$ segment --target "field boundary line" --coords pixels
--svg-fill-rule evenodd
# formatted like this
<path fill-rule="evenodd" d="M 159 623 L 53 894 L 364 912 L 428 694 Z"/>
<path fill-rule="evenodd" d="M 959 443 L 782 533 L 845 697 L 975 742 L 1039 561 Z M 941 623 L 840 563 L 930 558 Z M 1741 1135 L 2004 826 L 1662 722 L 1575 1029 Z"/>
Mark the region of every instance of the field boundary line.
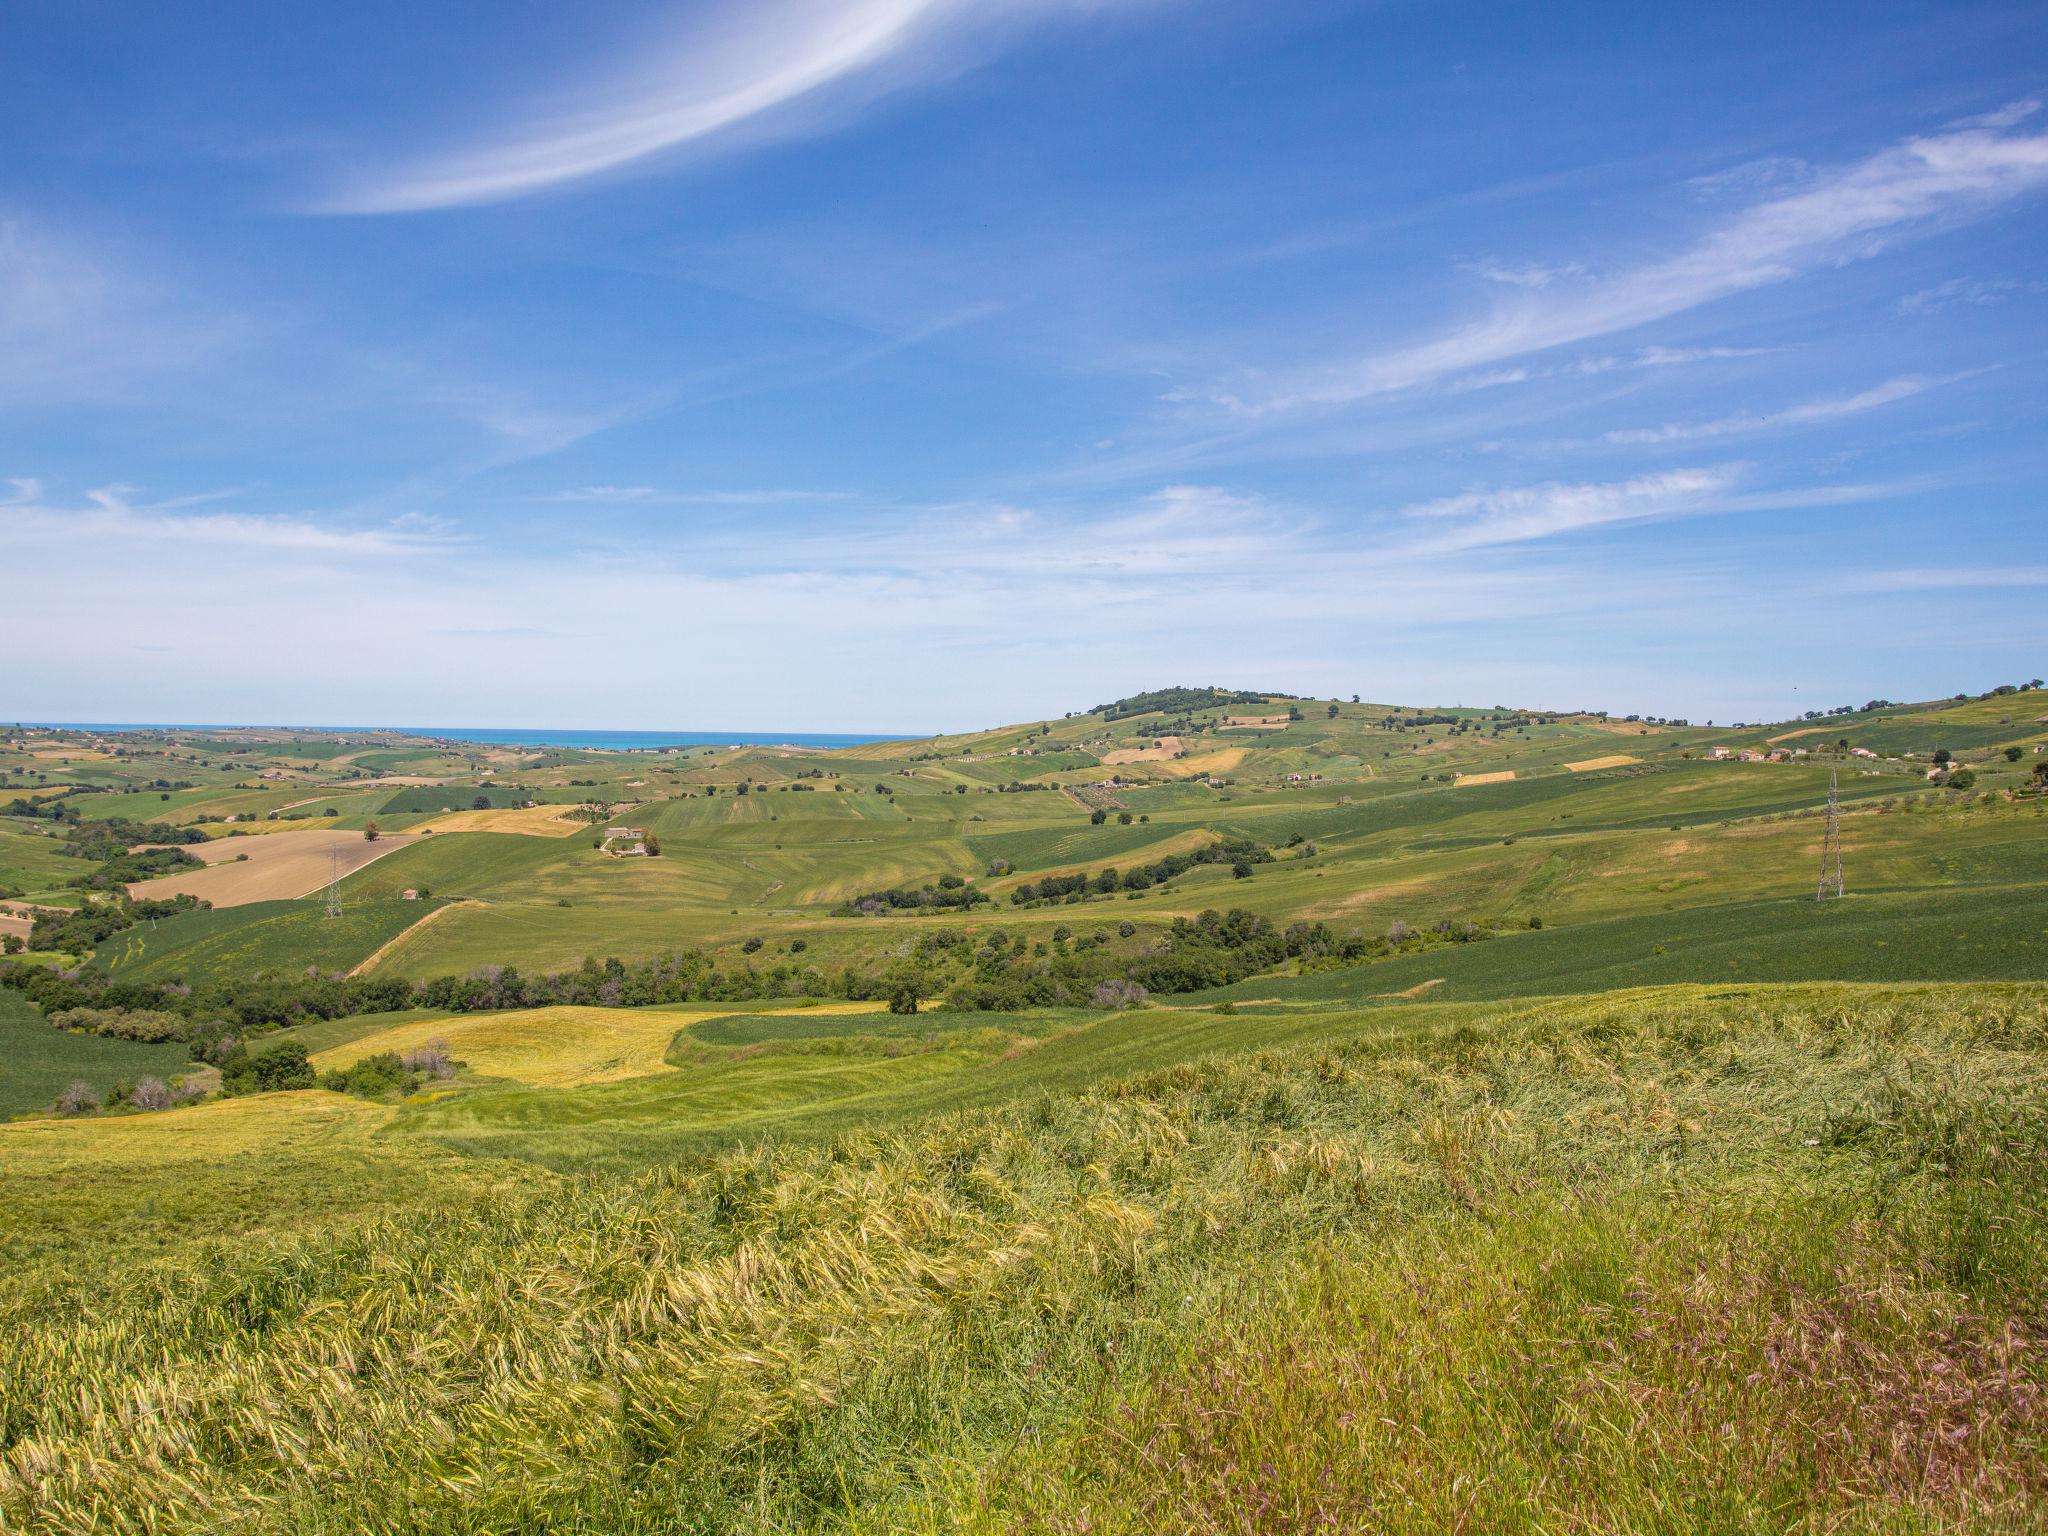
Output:
<path fill-rule="evenodd" d="M 462 898 L 432 909 L 385 942 L 346 973 L 350 978 L 366 974 L 402 941 L 445 913 L 459 907 L 479 907 L 487 904 L 477 898 Z"/>

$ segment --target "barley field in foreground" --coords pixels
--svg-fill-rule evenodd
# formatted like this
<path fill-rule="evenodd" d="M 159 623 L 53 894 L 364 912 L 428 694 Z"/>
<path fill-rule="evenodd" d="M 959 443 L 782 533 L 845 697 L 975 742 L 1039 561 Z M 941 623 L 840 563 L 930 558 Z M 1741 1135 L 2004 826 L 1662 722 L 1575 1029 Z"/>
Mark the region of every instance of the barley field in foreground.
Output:
<path fill-rule="evenodd" d="M 256 1136 L 156 1174 L 191 1219 L 138 1248 L 121 1215 L 152 1199 L 148 1168 L 123 1170 L 94 1223 L 90 1178 L 66 1181 L 73 1237 L 12 1266 L 0 1304 L 0 1526 L 23 1531 L 436 1531 L 2016 1531 L 2040 1529 L 2048 1497 L 2048 989 L 1984 986 L 1675 987 L 1583 998 L 1321 1015 L 1315 1039 L 1189 1059 L 1017 1102 L 807 1140 L 750 1136 L 644 1173 L 568 1174 L 444 1154 L 366 1108 L 348 1126 L 359 1197 L 310 1226 L 246 1218 L 208 1237 L 209 1187 L 234 1203 Z M 321 1163 L 270 1155 L 263 1190 L 278 1210 L 322 1198 Z M 0 1212 L 9 1243 L 56 1214 L 30 1162 Z"/>

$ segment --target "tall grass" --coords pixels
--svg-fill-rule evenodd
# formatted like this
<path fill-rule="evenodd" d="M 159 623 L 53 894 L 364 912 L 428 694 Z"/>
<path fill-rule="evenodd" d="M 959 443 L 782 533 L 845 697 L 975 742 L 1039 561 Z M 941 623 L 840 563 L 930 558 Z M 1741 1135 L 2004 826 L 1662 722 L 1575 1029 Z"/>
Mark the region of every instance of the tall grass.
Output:
<path fill-rule="evenodd" d="M 1386 1024 L 1368 1036 L 1183 1063 L 1081 1092 L 806 1145 L 744 1147 L 639 1177 L 569 1179 L 449 1201 L 330 1235 L 195 1247 L 182 1259 L 95 1275 L 89 1262 L 48 1264 L 11 1280 L 0 1310 L 0 1524 L 31 1531 L 1040 1529 L 1061 1530 L 2022 1528 L 2041 1519 L 2045 1434 L 2040 1321 L 2048 1290 L 2048 1002 L 2037 992 L 1839 990 L 1547 1003 L 1504 1014 L 1492 1028 Z"/>

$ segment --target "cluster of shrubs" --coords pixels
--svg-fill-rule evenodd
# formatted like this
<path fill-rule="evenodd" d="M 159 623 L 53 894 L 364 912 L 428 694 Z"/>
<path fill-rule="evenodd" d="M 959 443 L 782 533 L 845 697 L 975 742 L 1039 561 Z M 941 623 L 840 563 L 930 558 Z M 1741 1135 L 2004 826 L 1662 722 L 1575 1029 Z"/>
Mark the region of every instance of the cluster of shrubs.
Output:
<path fill-rule="evenodd" d="M 210 907 L 211 903 L 185 893 L 171 898 L 131 900 L 121 896 L 109 901 L 90 901 L 75 911 L 66 912 L 45 908 L 36 911 L 27 946 L 30 950 L 78 953 L 92 949 L 108 937 L 149 920 Z"/>
<path fill-rule="evenodd" d="M 1050 901 L 1079 902 L 1090 894 L 1103 896 L 1144 890 L 1164 883 L 1202 864 L 1229 864 L 1238 878 L 1250 877 L 1254 865 L 1273 861 L 1272 851 L 1249 838 L 1232 837 L 1198 850 L 1169 855 L 1152 863 L 1122 871 L 1110 866 L 1092 876 L 1082 873 L 1051 875 L 1017 886 L 1010 895 L 1013 905 L 1031 906 Z"/>
<path fill-rule="evenodd" d="M 79 1007 L 60 1011 L 49 1016 L 49 1023 L 58 1029 L 144 1043 L 165 1043 L 190 1039 L 194 1021 L 176 1013 L 152 1009 L 96 1008 Z"/>
<path fill-rule="evenodd" d="M 146 1111 L 160 1110 L 201 1097 L 202 1090 L 186 1083 L 170 1084 L 152 1074 L 135 1079 L 118 1081 L 103 1095 L 89 1083 L 82 1080 L 72 1081 L 58 1096 L 53 1107 L 62 1116 L 82 1116 L 97 1112 L 127 1109 Z"/>
<path fill-rule="evenodd" d="M 849 903 L 845 910 L 862 915 L 877 915 L 890 910 L 966 909 L 990 902 L 991 898 L 957 875 L 947 875 L 916 888 L 891 888 L 862 894 Z"/>
<path fill-rule="evenodd" d="M 367 1056 L 347 1068 L 332 1070 L 318 1076 L 318 1087 L 368 1098 L 411 1095 L 430 1081 L 444 1081 L 453 1077 L 460 1064 L 454 1060 L 446 1041 L 437 1040 L 415 1049 L 402 1052 L 382 1052 Z"/>

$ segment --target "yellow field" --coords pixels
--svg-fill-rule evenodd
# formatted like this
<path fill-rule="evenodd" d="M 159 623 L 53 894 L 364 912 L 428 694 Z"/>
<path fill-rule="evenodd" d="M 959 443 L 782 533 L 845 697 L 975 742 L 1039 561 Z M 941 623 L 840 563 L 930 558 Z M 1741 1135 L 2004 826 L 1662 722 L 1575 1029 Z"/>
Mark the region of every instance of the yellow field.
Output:
<path fill-rule="evenodd" d="M 152 1169 L 168 1164 L 220 1161 L 246 1154 L 278 1155 L 297 1146 L 331 1148 L 337 1138 L 359 1139 L 382 1127 L 395 1114 L 392 1108 L 341 1095 L 309 1090 L 220 1100 L 162 1113 L 77 1120 L 29 1120 L 0 1124 L 0 1164 L 11 1176 L 111 1173 L 125 1168 Z"/>
<path fill-rule="evenodd" d="M 188 848 L 209 867 L 184 871 L 128 886 L 130 895 L 139 899 L 161 899 L 188 893 L 222 908 L 262 901 L 293 899 L 319 889 L 328 881 L 338 851 L 340 874 L 347 874 L 416 839 L 412 834 L 387 835 L 372 843 L 356 832 L 293 830 L 245 838 L 222 838 Z"/>
<path fill-rule="evenodd" d="M 230 823 L 214 821 L 193 822 L 194 827 L 211 839 L 218 841 L 229 836 L 271 835 L 331 829 L 334 818 L 316 816 L 292 820 L 270 821 L 266 819 Z M 208 856 L 196 847 L 192 850 L 199 858 Z"/>
<path fill-rule="evenodd" d="M 445 1041 L 453 1056 L 481 1076 L 507 1078 L 536 1086 L 569 1087 L 610 1081 L 670 1070 L 663 1057 L 676 1033 L 690 1023 L 731 1013 L 732 1009 L 716 1007 L 681 1010 L 562 1006 L 497 1014 L 459 1016 L 403 1023 L 312 1056 L 317 1070 L 344 1068 L 367 1056 L 388 1051 L 405 1052 L 435 1041 Z M 881 1002 L 833 1004 L 833 1013 L 880 1011 Z"/>
<path fill-rule="evenodd" d="M 438 834 L 483 831 L 554 837 L 564 837 L 591 830 L 591 823 L 565 818 L 563 814 L 568 808 L 560 805 L 539 805 L 528 807 L 455 811 L 436 818 L 416 830 Z"/>
<path fill-rule="evenodd" d="M 1514 770 L 1502 770 L 1491 772 L 1468 774 L 1457 774 L 1453 787 L 1463 787 L 1511 781 L 1516 777 Z"/>
<path fill-rule="evenodd" d="M 1182 749 L 1182 739 L 1177 736 L 1152 738 L 1160 743 L 1158 747 L 1125 748 L 1112 751 L 1103 756 L 1102 761 L 1105 765 L 1112 766 L 1144 762 L 1162 762 L 1173 758 Z"/>
<path fill-rule="evenodd" d="M 1564 765 L 1569 771 L 1577 773 L 1586 772 L 1638 763 L 1640 759 L 1631 755 L 1617 754 L 1568 763 Z"/>
<path fill-rule="evenodd" d="M 1175 777 L 1190 777 L 1226 773 L 1238 767 L 1247 755 L 1247 749 L 1233 747 L 1208 752 L 1177 760 L 1169 770 Z"/>

